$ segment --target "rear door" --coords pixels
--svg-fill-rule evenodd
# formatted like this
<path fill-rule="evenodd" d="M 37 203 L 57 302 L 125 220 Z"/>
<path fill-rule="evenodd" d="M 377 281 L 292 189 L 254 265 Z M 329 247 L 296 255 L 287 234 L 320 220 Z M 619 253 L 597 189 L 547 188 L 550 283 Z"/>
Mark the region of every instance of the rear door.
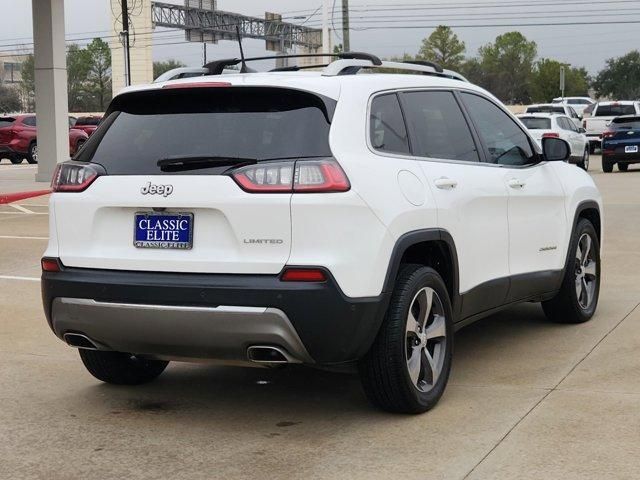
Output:
<path fill-rule="evenodd" d="M 328 141 L 329 113 L 326 102 L 334 102 L 305 92 L 274 88 L 238 87 L 213 87 L 147 91 L 122 95 L 114 100 L 101 129 L 92 135 L 79 155 L 79 160 L 101 165 L 106 171 L 83 193 L 55 193 L 53 205 L 59 239 L 59 255 L 64 265 L 78 267 L 157 271 L 222 273 L 278 273 L 288 260 L 291 242 L 290 193 L 247 193 L 227 174 L 235 167 L 236 159 L 252 159 L 265 168 L 255 170 L 260 182 L 277 182 L 283 171 L 277 167 L 278 160 L 330 156 Z M 179 222 L 185 229 L 179 245 L 168 242 L 162 231 L 163 220 Z M 218 164 L 196 163 L 199 157 L 229 159 Z M 186 159 L 188 163 L 159 166 L 159 162 Z"/>
<path fill-rule="evenodd" d="M 434 196 L 437 207 L 438 226 L 451 234 L 456 246 L 459 265 L 459 288 L 462 295 L 462 318 L 503 304 L 508 290 L 508 229 L 507 208 L 508 194 L 499 169 L 480 162 L 482 154 L 453 91 L 429 91 L 409 91 L 400 93 L 404 113 L 408 124 L 413 155 L 421 160 L 422 171 Z"/>
<path fill-rule="evenodd" d="M 526 134 L 512 118 L 494 102 L 480 95 L 462 92 L 461 96 L 468 112 L 482 139 L 487 153 L 487 162 L 500 167 L 502 178 L 509 195 L 508 209 L 509 229 L 509 269 L 512 277 L 510 294 L 511 300 L 518 300 L 533 294 L 544 293 L 545 283 L 536 284 L 536 280 L 544 280 L 546 272 L 561 270 L 565 256 L 564 247 L 567 233 L 564 192 L 551 163 L 540 162 L 540 158 L 535 152 Z"/>

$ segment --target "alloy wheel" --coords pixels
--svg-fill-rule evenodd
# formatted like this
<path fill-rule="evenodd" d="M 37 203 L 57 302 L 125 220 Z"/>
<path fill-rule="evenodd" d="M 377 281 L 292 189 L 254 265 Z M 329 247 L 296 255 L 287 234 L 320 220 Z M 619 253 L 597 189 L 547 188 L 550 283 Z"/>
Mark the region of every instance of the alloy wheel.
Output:
<path fill-rule="evenodd" d="M 443 305 L 438 295 L 432 288 L 427 287 L 421 289 L 414 297 L 410 306 L 406 326 L 406 362 L 409 375 L 415 387 L 422 392 L 429 392 L 435 385 L 442 372 L 446 353 L 446 320 Z"/>
<path fill-rule="evenodd" d="M 592 304 L 594 299 L 597 283 L 597 266 L 595 258 L 595 248 L 591 236 L 587 233 L 583 233 L 579 239 L 576 251 L 575 266 L 575 282 L 576 296 L 579 305 L 583 310 L 587 310 Z"/>
<path fill-rule="evenodd" d="M 31 157 L 33 160 L 33 161 L 37 163 L 38 159 L 38 148 L 37 144 L 34 144 L 31 148 Z"/>

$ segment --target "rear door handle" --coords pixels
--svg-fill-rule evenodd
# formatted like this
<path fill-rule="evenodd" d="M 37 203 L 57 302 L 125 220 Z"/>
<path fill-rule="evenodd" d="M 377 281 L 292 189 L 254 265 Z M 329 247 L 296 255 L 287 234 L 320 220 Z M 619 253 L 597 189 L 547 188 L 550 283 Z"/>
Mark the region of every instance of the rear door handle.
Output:
<path fill-rule="evenodd" d="M 456 180 L 445 177 L 442 177 L 435 180 L 435 186 L 440 189 L 451 189 L 455 188 L 458 184 Z"/>
<path fill-rule="evenodd" d="M 515 178 L 513 178 L 508 181 L 508 186 L 514 189 L 519 189 L 523 188 L 526 184 L 527 183 L 523 181 Z"/>

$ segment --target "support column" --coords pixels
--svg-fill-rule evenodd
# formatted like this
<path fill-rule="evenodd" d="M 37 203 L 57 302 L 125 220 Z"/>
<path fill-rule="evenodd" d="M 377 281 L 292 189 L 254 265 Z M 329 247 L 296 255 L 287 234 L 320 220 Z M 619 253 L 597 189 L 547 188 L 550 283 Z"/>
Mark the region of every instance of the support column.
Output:
<path fill-rule="evenodd" d="M 35 88 L 38 142 L 38 169 L 35 181 L 49 182 L 57 163 L 69 159 L 69 130 L 66 59 L 64 14 L 64 0 L 32 0 L 33 32 L 34 42 Z"/>

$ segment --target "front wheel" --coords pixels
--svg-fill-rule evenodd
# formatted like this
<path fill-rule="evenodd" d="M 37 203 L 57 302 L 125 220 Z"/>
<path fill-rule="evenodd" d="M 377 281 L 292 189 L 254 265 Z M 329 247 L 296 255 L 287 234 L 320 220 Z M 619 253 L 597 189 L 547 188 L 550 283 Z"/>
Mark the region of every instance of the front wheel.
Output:
<path fill-rule="evenodd" d="M 131 354 L 119 352 L 90 350 L 86 349 L 79 349 L 79 353 L 82 361 L 87 370 L 97 379 L 107 383 L 121 385 L 137 385 L 147 383 L 155 379 L 164 371 L 169 363 L 165 361 L 149 360 L 137 357 Z"/>
<path fill-rule="evenodd" d="M 435 406 L 445 389 L 451 369 L 453 342 L 453 329 L 452 310 L 448 292 L 440 275 L 433 269 L 419 265 L 407 265 L 401 271 L 397 279 L 386 316 L 375 341 L 367 355 L 360 362 L 359 369 L 365 393 L 373 404 L 387 411 L 402 413 L 422 413 Z"/>
<path fill-rule="evenodd" d="M 600 284 L 600 249 L 598 236 L 591 222 L 584 218 L 579 220 L 570 243 L 569 258 L 560 290 L 555 298 L 541 303 L 546 316 L 551 320 L 560 323 L 580 323 L 588 321 L 594 314 L 598 303 Z"/>
<path fill-rule="evenodd" d="M 582 159 L 578 164 L 579 167 L 588 172 L 590 156 L 589 149 L 590 148 L 586 147 L 585 148 Z"/>

